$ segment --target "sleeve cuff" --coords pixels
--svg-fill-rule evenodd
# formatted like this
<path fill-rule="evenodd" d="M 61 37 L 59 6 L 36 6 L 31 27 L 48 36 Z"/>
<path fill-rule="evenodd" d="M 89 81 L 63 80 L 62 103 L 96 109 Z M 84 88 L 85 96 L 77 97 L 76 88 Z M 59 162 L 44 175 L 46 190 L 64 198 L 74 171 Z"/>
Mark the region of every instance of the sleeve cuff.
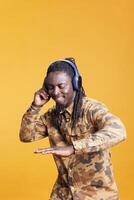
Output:
<path fill-rule="evenodd" d="M 72 141 L 73 146 L 76 154 L 85 153 L 86 151 L 85 150 L 86 148 L 87 150 L 86 145 L 85 143 L 78 140 L 76 141 Z"/>
<path fill-rule="evenodd" d="M 103 142 L 98 136 L 94 142 L 92 138 L 84 139 L 80 140 L 72 141 L 75 151 L 75 153 L 89 153 L 96 152 L 100 150 L 101 150 L 101 146 L 103 145 Z"/>
<path fill-rule="evenodd" d="M 30 108 L 26 111 L 32 114 L 37 114 L 41 109 L 41 107 L 33 106 L 35 105 L 31 104 Z"/>

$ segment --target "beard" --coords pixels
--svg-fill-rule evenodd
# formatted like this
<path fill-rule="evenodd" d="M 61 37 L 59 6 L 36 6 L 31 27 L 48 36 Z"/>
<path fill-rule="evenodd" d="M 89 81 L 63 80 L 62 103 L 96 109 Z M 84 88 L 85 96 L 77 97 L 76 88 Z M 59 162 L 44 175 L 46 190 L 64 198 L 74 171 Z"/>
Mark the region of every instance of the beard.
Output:
<path fill-rule="evenodd" d="M 61 114 L 59 113 L 65 110 L 65 105 L 61 104 L 56 104 L 56 108 L 55 111 L 57 115 Z"/>
<path fill-rule="evenodd" d="M 59 131 L 60 131 L 60 128 L 62 120 L 61 112 L 65 110 L 65 106 L 62 104 L 56 104 L 56 106 L 53 112 L 52 113 L 52 118 L 51 118 L 53 126 Z"/>

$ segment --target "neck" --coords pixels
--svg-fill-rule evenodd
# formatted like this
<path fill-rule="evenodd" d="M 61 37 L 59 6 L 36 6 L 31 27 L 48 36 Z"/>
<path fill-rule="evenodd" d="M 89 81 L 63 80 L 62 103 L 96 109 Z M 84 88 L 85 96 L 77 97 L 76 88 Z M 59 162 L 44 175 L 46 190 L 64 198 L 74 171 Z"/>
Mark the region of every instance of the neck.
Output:
<path fill-rule="evenodd" d="M 76 95 L 76 91 L 75 90 L 72 98 L 72 100 L 64 107 L 66 108 L 70 106 L 74 101 Z"/>

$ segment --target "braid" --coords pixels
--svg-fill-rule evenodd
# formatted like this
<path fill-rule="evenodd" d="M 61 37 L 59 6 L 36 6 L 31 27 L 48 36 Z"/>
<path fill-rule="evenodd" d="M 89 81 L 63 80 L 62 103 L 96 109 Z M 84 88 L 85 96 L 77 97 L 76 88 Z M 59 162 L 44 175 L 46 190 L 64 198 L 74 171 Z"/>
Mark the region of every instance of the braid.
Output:
<path fill-rule="evenodd" d="M 74 104 L 72 116 L 72 123 L 73 121 L 72 125 L 72 129 L 76 127 L 75 126 L 78 121 L 81 114 L 82 101 L 84 96 L 85 96 L 85 92 L 82 86 L 80 89 L 80 90 L 77 91 L 76 94 L 74 101 Z"/>
<path fill-rule="evenodd" d="M 74 98 L 74 103 L 72 115 L 72 129 L 75 128 L 77 122 L 78 122 L 81 112 L 82 102 L 84 95 L 85 97 L 85 92 L 82 86 L 82 79 L 80 75 L 79 80 L 79 88 L 76 92 L 75 99 Z M 73 80 L 74 74 L 75 76 L 74 71 L 71 66 L 63 61 L 57 61 L 53 63 L 49 66 L 49 67 L 47 71 L 47 77 L 50 72 L 52 72 L 61 71 L 66 72 Z M 56 107 L 52 113 L 52 122 L 54 126 L 54 127 L 60 131 L 61 119 L 62 121 L 60 113 L 63 110 L 64 106 L 62 105 L 56 105 Z M 65 59 L 70 61 L 74 63 L 76 66 L 75 61 L 75 59 L 71 57 L 72 58 L 65 58 Z M 45 80 L 44 83 L 45 85 Z"/>
<path fill-rule="evenodd" d="M 52 118 L 51 118 L 53 126 L 58 130 L 60 131 L 60 129 L 62 118 L 60 114 L 60 113 L 64 107 L 65 106 L 59 105 L 57 106 L 56 104 L 56 108 L 53 110 L 52 114 Z"/>

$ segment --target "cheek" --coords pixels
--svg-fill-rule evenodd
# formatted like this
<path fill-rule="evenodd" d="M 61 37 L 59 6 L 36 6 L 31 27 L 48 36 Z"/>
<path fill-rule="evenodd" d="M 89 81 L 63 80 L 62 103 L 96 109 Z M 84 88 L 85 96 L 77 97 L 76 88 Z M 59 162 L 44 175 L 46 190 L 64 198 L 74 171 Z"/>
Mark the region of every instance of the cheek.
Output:
<path fill-rule="evenodd" d="M 68 86 L 64 89 L 64 93 L 67 94 L 72 94 L 74 91 L 72 86 Z"/>
<path fill-rule="evenodd" d="M 66 95 L 64 96 L 68 97 L 72 96 L 73 92 L 72 90 L 64 90 L 63 95 Z"/>
<path fill-rule="evenodd" d="M 69 93 L 69 90 L 68 89 L 64 89 L 62 92 L 62 93 L 67 94 Z"/>

